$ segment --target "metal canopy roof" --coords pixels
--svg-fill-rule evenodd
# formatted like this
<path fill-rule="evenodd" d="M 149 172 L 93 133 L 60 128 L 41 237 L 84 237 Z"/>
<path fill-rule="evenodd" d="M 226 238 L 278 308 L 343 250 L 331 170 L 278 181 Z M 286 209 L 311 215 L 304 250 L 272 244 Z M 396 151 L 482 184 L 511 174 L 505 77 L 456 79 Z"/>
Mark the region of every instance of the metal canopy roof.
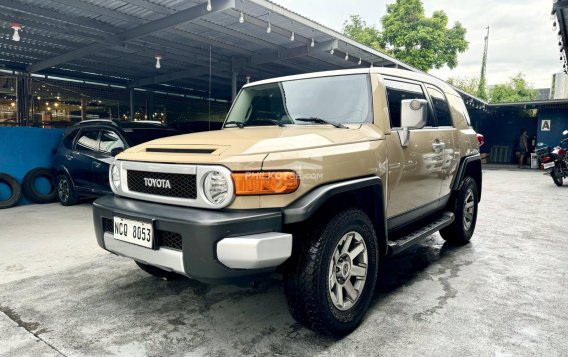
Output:
<path fill-rule="evenodd" d="M 391 57 L 354 41 L 339 33 L 266 0 L 210 0 L 211 8 L 208 12 L 208 0 L 0 0 L 0 67 L 23 72 L 93 80 L 133 87 L 146 87 L 150 89 L 187 92 L 203 96 L 209 92 L 209 76 L 213 98 L 230 98 L 233 72 L 238 73 L 237 82 L 244 83 L 248 74 L 252 80 L 317 71 L 350 68 L 370 65 L 402 68 L 414 71 L 418 70 Z M 21 42 L 11 40 L 13 23 L 21 24 Z M 155 69 L 156 55 L 161 56 L 162 69 Z M 242 12 L 244 23 L 239 21 Z"/>
<path fill-rule="evenodd" d="M 564 72 L 568 73 L 568 64 L 567 60 L 568 56 L 568 30 L 567 26 L 568 22 L 568 0 L 553 0 L 553 6 L 551 15 L 554 20 L 554 24 L 558 29 L 559 40 L 560 58 L 564 63 Z"/>

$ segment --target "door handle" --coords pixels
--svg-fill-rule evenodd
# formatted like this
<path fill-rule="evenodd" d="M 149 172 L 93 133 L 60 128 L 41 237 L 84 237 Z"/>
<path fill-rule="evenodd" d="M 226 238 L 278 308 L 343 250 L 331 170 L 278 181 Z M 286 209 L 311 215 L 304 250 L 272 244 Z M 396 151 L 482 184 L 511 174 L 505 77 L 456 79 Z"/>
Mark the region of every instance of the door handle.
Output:
<path fill-rule="evenodd" d="M 434 151 L 438 152 L 439 151 L 445 149 L 445 143 L 443 142 L 435 141 L 432 145 Z"/>

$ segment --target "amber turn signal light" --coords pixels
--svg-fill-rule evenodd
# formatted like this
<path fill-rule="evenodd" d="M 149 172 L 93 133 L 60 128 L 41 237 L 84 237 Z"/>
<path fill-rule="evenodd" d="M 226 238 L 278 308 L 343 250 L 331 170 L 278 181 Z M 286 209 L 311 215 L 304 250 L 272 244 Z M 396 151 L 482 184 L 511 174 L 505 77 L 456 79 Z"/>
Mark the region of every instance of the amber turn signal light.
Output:
<path fill-rule="evenodd" d="M 284 194 L 294 192 L 299 186 L 299 179 L 296 173 L 292 171 L 263 171 L 259 172 L 253 172 L 233 173 L 232 178 L 234 182 L 235 190 L 236 195 L 259 195 Z"/>

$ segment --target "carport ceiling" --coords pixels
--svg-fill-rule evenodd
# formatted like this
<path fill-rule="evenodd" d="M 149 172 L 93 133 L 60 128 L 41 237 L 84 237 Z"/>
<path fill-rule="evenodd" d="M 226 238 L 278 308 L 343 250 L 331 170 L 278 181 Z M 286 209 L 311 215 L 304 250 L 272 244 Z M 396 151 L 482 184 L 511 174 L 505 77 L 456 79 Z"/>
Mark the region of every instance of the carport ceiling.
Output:
<path fill-rule="evenodd" d="M 386 55 L 358 43 L 336 32 L 266 0 L 210 0 L 210 12 L 207 0 L 0 0 L 0 25 L 2 32 L 0 47 L 0 68 L 30 73 L 54 75 L 83 79 L 88 78 L 135 87 L 142 87 L 159 89 L 176 87 L 208 93 L 210 75 L 213 97 L 230 98 L 233 72 L 238 73 L 238 83 L 243 83 L 247 75 L 254 80 L 314 71 L 331 70 L 372 65 L 415 69 Z M 20 41 L 13 41 L 13 26 L 21 25 Z M 156 69 L 156 55 L 161 57 L 161 69 Z M 242 13 L 245 22 L 239 21 Z"/>

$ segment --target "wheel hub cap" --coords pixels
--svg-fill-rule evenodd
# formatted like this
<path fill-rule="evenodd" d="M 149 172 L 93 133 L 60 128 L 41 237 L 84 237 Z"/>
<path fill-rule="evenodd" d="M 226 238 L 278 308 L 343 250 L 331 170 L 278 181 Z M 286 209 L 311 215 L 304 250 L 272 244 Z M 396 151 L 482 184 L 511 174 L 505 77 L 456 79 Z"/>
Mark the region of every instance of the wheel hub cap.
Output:
<path fill-rule="evenodd" d="M 332 302 L 336 308 L 343 311 L 348 310 L 353 307 L 358 300 L 365 284 L 367 274 L 368 254 L 366 246 L 362 236 L 358 233 L 353 231 L 344 235 L 339 241 L 330 260 L 329 267 L 329 286 L 328 291 Z"/>

